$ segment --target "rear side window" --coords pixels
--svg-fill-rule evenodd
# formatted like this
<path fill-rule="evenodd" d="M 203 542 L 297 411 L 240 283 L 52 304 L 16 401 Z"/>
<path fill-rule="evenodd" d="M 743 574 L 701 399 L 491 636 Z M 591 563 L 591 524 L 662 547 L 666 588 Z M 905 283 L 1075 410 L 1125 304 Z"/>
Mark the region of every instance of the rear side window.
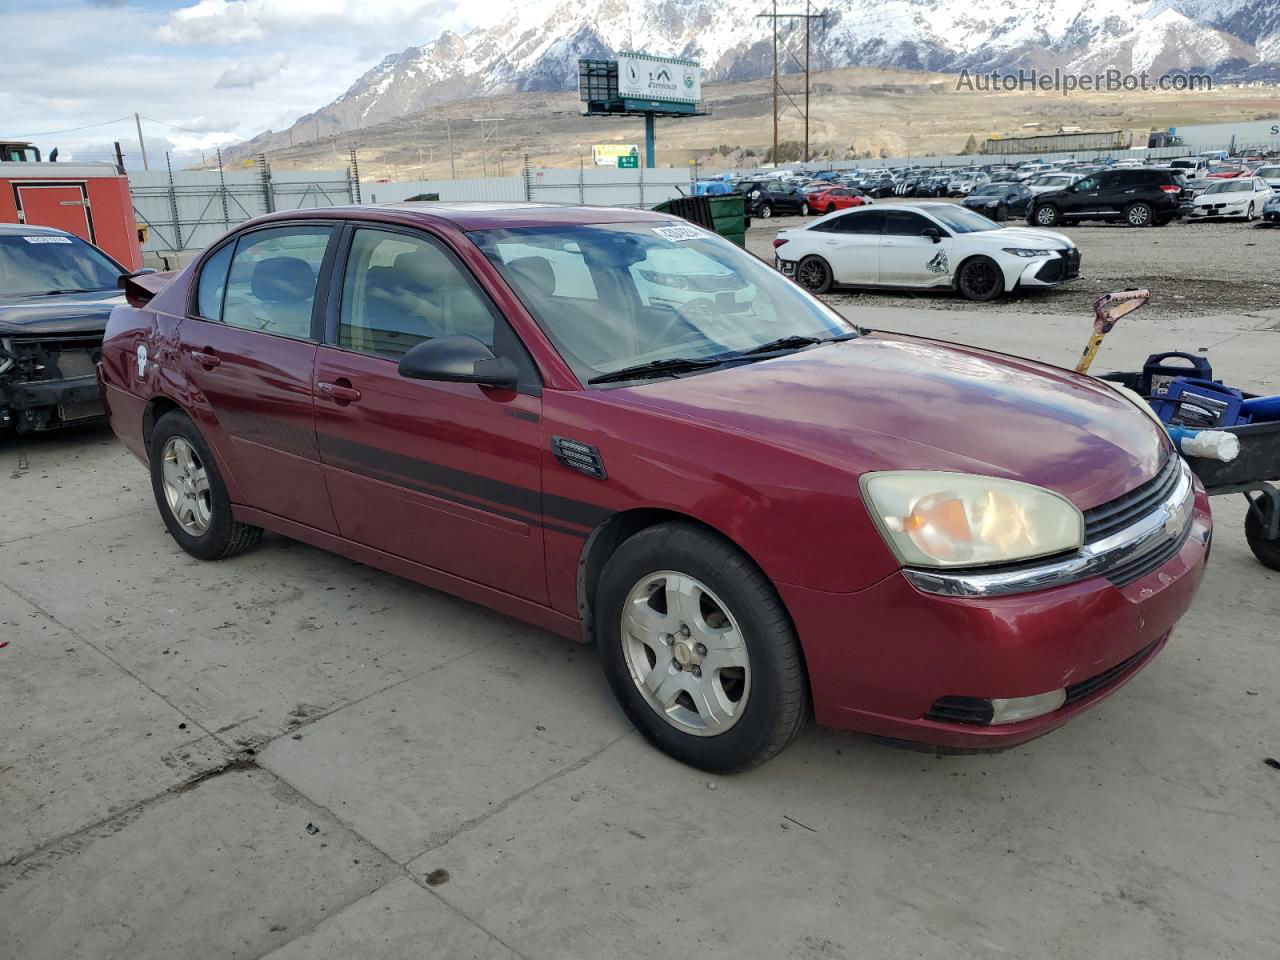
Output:
<path fill-rule="evenodd" d="M 260 230 L 243 235 L 238 242 L 230 266 L 221 319 L 229 325 L 297 339 L 310 339 L 312 335 L 312 316 L 318 276 L 331 235 L 331 228 L 307 226 Z"/>
<path fill-rule="evenodd" d="M 837 233 L 865 235 L 879 233 L 883 215 L 877 211 L 847 213 L 825 224 L 828 231 Z"/>
<path fill-rule="evenodd" d="M 235 243 L 227 243 L 210 257 L 201 269 L 198 285 L 196 315 L 204 319 L 218 320 L 221 315 L 224 294 L 230 261 L 235 247 Z"/>

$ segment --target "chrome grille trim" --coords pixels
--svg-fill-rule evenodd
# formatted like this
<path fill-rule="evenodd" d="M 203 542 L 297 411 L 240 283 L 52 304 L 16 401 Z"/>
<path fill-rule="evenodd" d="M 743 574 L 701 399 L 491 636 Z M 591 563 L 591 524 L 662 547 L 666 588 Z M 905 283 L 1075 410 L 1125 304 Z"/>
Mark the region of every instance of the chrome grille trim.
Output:
<path fill-rule="evenodd" d="M 967 571 L 905 568 L 903 573 L 913 585 L 924 592 L 955 597 L 987 597 L 1016 594 L 1061 586 L 1094 577 L 1115 575 L 1114 584 L 1123 586 L 1148 573 L 1172 557 L 1189 535 L 1194 519 L 1194 497 L 1191 471 L 1180 456 L 1172 458 L 1176 478 L 1172 490 L 1146 514 L 1119 530 L 1085 544 L 1077 553 L 1063 559 L 1031 562 L 1011 567 Z"/>

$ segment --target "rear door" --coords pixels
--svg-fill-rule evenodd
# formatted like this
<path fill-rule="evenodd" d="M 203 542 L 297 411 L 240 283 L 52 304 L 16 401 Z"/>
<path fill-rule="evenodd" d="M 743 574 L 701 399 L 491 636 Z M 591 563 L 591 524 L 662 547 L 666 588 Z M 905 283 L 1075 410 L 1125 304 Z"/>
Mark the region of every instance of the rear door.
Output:
<path fill-rule="evenodd" d="M 834 282 L 847 284 L 873 284 L 878 282 L 878 257 L 881 223 L 884 215 L 876 208 L 862 208 L 852 210 L 813 228 L 818 236 L 817 251 L 831 266 Z"/>
<path fill-rule="evenodd" d="M 319 350 L 315 373 L 317 434 L 326 482 L 342 536 L 353 541 L 532 601 L 547 601 L 541 518 L 541 387 L 530 359 L 471 273 L 439 239 L 424 233 L 387 227 L 350 228 L 333 280 L 325 343 Z M 398 374 L 398 360 L 410 347 L 426 339 L 452 334 L 469 334 L 515 362 L 521 373 L 517 390 L 407 379 Z M 544 260 L 527 268 L 553 270 Z"/>
<path fill-rule="evenodd" d="M 888 209 L 883 212 L 883 223 L 878 252 L 878 283 L 899 286 L 928 286 L 943 285 L 951 283 L 954 240 L 933 221 L 913 211 Z M 930 228 L 938 230 L 945 235 L 941 242 L 934 242 L 933 237 L 923 236 L 923 231 Z"/>
<path fill-rule="evenodd" d="M 196 284 L 196 296 L 179 328 L 179 364 L 186 378 L 204 399 L 213 421 L 201 427 L 230 470 L 244 504 L 316 529 L 337 532 L 320 466 L 315 432 L 312 382 L 320 321 L 316 290 L 331 261 L 335 229 L 329 224 L 309 224 L 251 229 L 218 249 L 202 263 Z"/>
<path fill-rule="evenodd" d="M 14 183 L 13 189 L 20 222 L 30 225 L 46 226 L 64 230 L 92 243 L 95 239 L 86 183 L 80 182 Z"/>

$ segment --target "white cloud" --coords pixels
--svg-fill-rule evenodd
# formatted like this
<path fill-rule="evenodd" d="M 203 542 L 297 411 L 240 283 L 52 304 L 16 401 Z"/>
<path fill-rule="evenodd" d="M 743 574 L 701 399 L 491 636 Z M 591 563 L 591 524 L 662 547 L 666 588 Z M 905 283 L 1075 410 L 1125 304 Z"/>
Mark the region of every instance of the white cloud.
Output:
<path fill-rule="evenodd" d="M 457 0 L 381 0 L 375 3 L 358 3 L 351 0 L 199 0 L 172 12 L 156 33 L 156 39 L 165 44 L 200 46 L 244 44 L 282 39 L 282 34 L 299 31 L 310 32 L 337 31 L 349 41 L 353 35 L 377 39 L 399 49 L 406 31 L 413 36 L 415 30 L 446 24 L 453 27 L 470 24 L 467 17 L 459 15 Z M 434 38 L 434 32 L 413 42 L 422 43 Z"/>
<path fill-rule="evenodd" d="M 257 85 L 273 78 L 279 74 L 288 66 L 289 58 L 287 54 L 275 53 L 258 60 L 245 60 L 223 71 L 213 86 L 218 89 L 232 89 L 243 88 L 252 89 Z"/>

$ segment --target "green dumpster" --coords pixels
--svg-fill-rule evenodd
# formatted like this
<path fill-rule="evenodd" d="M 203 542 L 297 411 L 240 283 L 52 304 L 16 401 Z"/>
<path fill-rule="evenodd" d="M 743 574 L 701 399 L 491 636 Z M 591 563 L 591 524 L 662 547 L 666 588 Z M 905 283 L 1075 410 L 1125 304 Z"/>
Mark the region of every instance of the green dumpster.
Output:
<path fill-rule="evenodd" d="M 745 212 L 745 196 L 737 193 L 717 196 L 679 197 L 656 205 L 653 210 L 680 217 L 714 232 L 745 248 L 746 217 Z"/>

